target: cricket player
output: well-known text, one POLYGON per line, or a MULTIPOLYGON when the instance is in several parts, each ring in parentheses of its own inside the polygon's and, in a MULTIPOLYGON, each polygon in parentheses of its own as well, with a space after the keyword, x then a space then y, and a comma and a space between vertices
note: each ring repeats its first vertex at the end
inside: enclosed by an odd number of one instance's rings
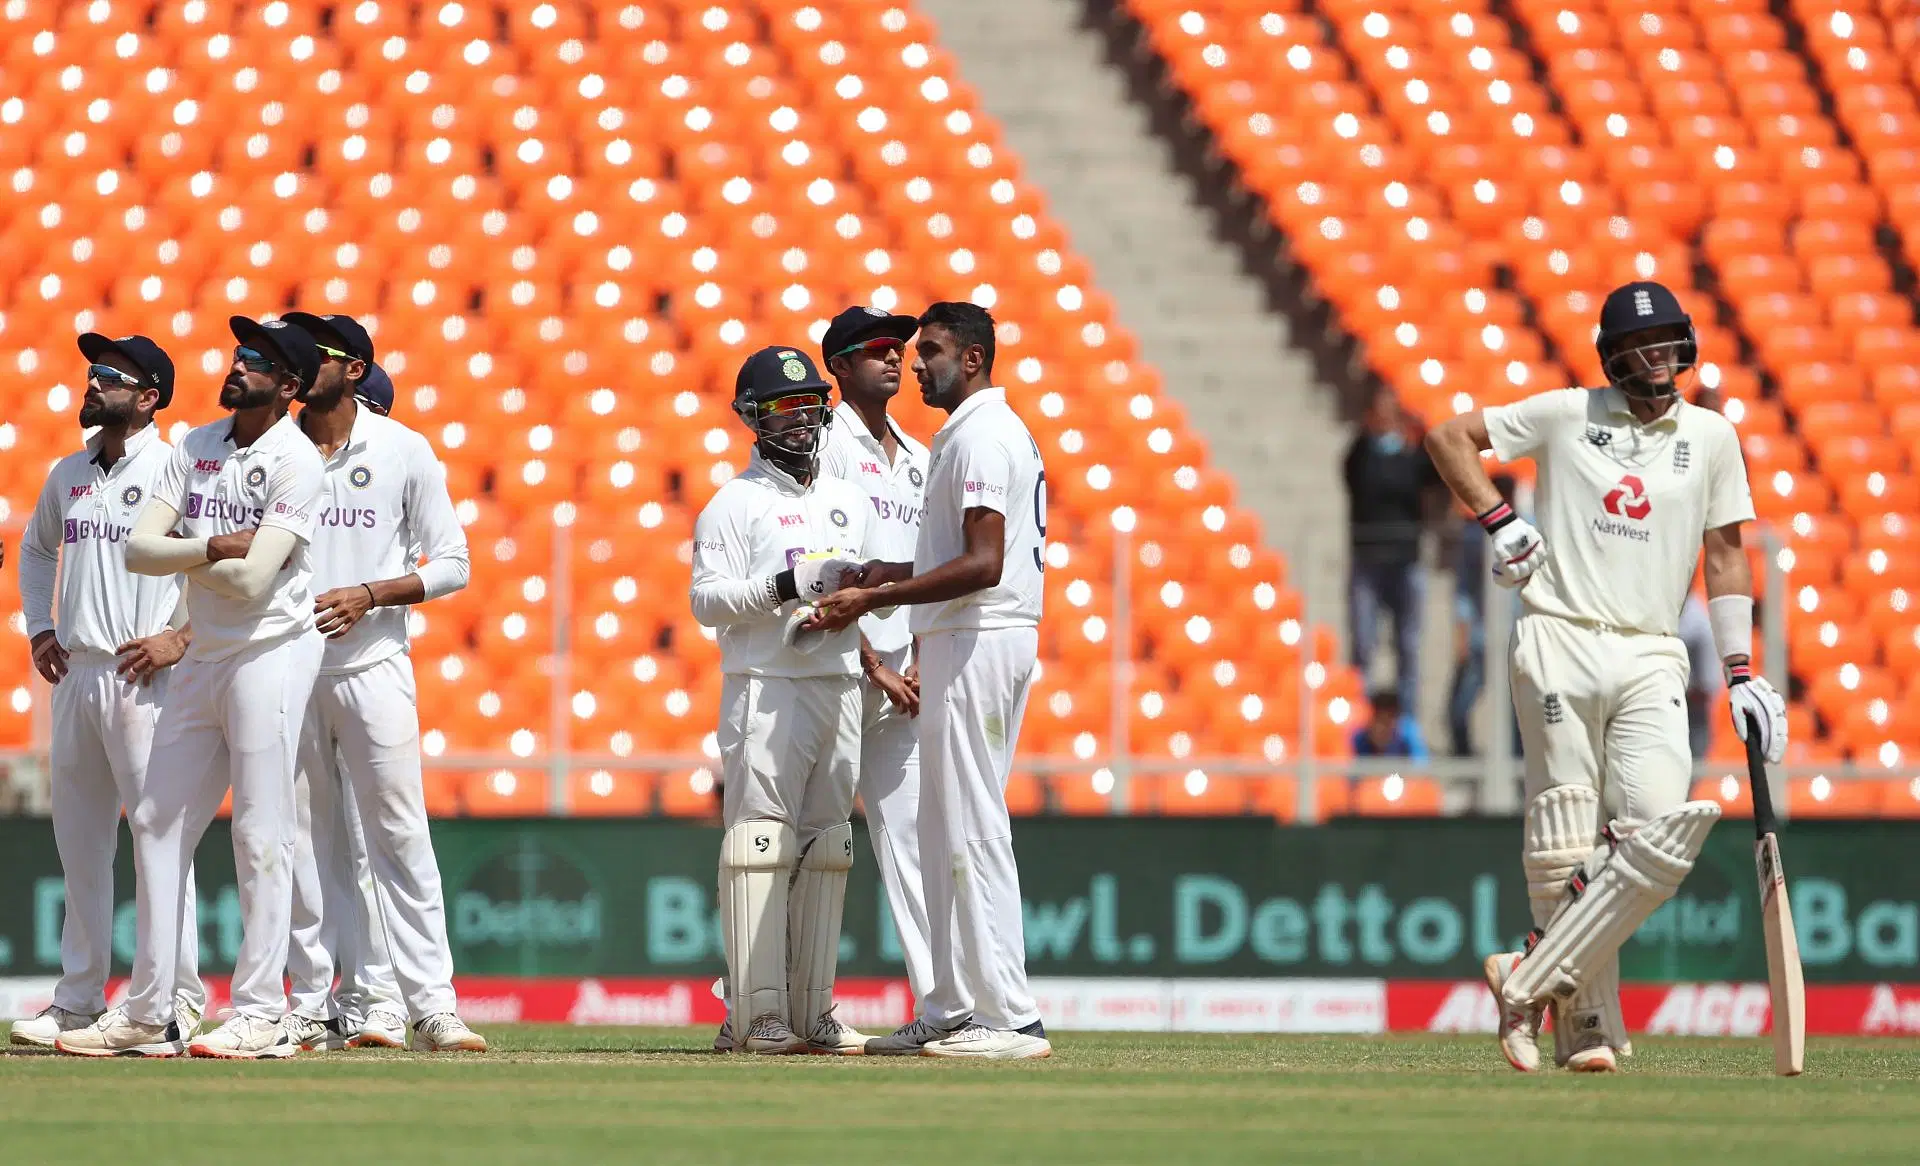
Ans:
POLYGON ((690 594, 694 618, 718 631, 723 677, 718 735, 723 770, 723 838, 718 888, 730 1007, 715 1050, 771 1054, 810 1052, 857 1055, 867 1039, 834 1017, 832 998, 846 882, 854 858, 850 817, 859 767, 862 705, 856 630, 820 635, 801 631, 812 607, 869 550, 872 506, 856 486, 818 472, 825 430, 831 422, 827 385, 803 350, 775 345, 750 355, 737 375, 733 409, 755 436, 747 470, 722 487, 696 520, 690 594))
POLYGON ((314 381, 321 356, 311 336, 293 324, 235 316, 229 323, 238 344, 219 399, 231 418, 191 430, 161 470, 129 538, 126 559, 130 571, 164 577, 185 571, 193 641, 173 675, 155 734, 147 781, 131 814, 137 881, 137 936, 129 998, 89 1027, 61 1035, 55 1047, 76 1055, 195 1056, 238 1059, 285 1058, 298 1048, 281 1024, 295 848, 294 766, 300 726, 321 660, 323 640, 315 633, 309 543, 322 494, 321 457, 286 412, 314 381), (233 794, 231 826, 243 931, 232 981, 233 1018, 190 1043, 173 1014, 187 897, 186 874, 192 854, 230 786, 233 794))
MULTIPOLYGON (((872 847, 885 888, 909 982, 917 1002, 924 998, 932 983, 930 944, 918 846, 920 766, 916 718, 919 708, 918 676, 907 609, 897 608, 860 617, 860 664, 867 683, 863 690, 860 779, 872 847)), ((855 483, 871 498, 876 526, 873 557, 890 562, 911 561, 916 547, 929 458, 926 448, 903 432, 887 414, 887 404, 899 391, 905 346, 919 328, 917 318, 856 305, 835 317, 822 340, 826 367, 839 387, 841 399, 828 430, 820 472, 855 483)))
MULTIPOLYGON (((77 347, 90 364, 78 420, 83 429, 96 429, 83 450, 60 459, 49 474, 23 538, 19 580, 35 669, 52 687, 51 810, 66 892, 61 944, 63 974, 49 1008, 11 1027, 13 1044, 51 1047, 63 1033, 88 1027, 105 1011, 105 989, 112 958, 113 865, 122 808, 138 805, 171 666, 185 650, 180 576, 131 575, 126 568, 127 535, 173 450, 159 435, 154 416, 171 402, 175 368, 161 346, 145 336, 80 335, 77 347), (53 614, 57 569, 58 622, 53 614)), ((198 931, 192 875, 186 874, 172 1017, 183 1035, 197 1030, 207 997, 198 975, 198 931)))
POLYGON ((467 543, 445 485, 445 474, 425 437, 361 404, 356 391, 374 365, 372 337, 352 316, 291 313, 285 318, 314 336, 323 360, 297 423, 325 460, 325 486, 312 544, 318 628, 328 642, 303 726, 296 787, 307 799, 308 836, 298 848, 295 895, 296 932, 289 947, 293 1007, 285 1024, 302 1048, 398 1047, 407 1040, 405 1023, 392 1006, 393 984, 413 1021, 411 1047, 428 1051, 486 1051, 486 1041, 458 1018, 441 883, 429 832, 422 780, 415 685, 408 648, 407 608, 464 588, 470 573, 467 543), (372 999, 336 1001, 332 994, 336 953, 354 988, 372 999), (358 881, 356 843, 370 861, 370 882, 358 881), (415 566, 414 545, 423 547, 425 561, 415 566), (371 1003, 360 1016, 348 1010, 371 1003))
POLYGON ((1004 793, 1037 659, 1039 617, 1042 611, 1045 527, 1045 476, 1038 445, 992 379, 995 338, 991 316, 976 304, 934 303, 919 319, 914 368, 924 401, 951 414, 933 440, 925 508, 912 563, 867 563, 854 585, 822 599, 813 627, 842 628, 872 611, 911 605, 910 629, 918 637, 922 703, 918 721, 922 772, 918 839, 931 940, 932 984, 914 1021, 866 1045, 868 1055, 921 1055, 1011 1060, 1050 1056, 1051 1049, 1027 983, 1021 896, 1004 793))
POLYGON ((1499 1041, 1510 1064, 1525 1072, 1540 1067, 1536 1038, 1546 1006, 1555 1008, 1556 1061, 1575 1071, 1611 1072, 1630 1047, 1618 1000, 1618 948, 1681 885, 1720 811, 1716 803, 1686 801, 1692 768, 1685 697, 1690 667, 1677 622, 1702 552, 1713 637, 1730 679, 1735 729, 1745 740, 1749 713, 1757 718, 1765 755, 1781 761, 1787 744, 1786 702, 1751 666, 1753 599, 1741 525, 1755 518, 1741 448, 1728 420, 1680 398, 1680 379, 1698 360, 1695 328, 1673 293, 1657 283, 1635 282, 1613 290, 1603 305, 1597 344, 1608 387, 1554 391, 1447 420, 1426 439, 1440 475, 1491 535, 1497 581, 1522 590, 1512 661, 1512 693, 1524 745, 1526 794, 1522 852, 1535 928, 1526 952, 1490 955, 1485 974, 1503 1010, 1499 1041), (1485 449, 1504 461, 1532 456, 1538 465, 1537 530, 1504 503, 1481 462, 1485 449))

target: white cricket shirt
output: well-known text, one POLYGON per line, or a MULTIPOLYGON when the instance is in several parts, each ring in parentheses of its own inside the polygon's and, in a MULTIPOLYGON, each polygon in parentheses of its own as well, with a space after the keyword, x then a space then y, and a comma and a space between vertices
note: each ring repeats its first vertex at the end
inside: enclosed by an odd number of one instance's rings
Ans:
MULTIPOLYGON (((875 525, 871 556, 886 562, 911 562, 915 556, 929 459, 927 448, 907 436, 889 416, 887 424, 897 443, 896 456, 889 462, 882 440, 874 435, 851 405, 843 402, 836 408, 820 464, 821 472, 853 483, 870 497, 875 525)), ((910 613, 895 606, 863 615, 859 626, 873 648, 880 653, 895 653, 911 644, 910 613)))
POLYGON ((250 446, 237 449, 229 439, 231 418, 190 430, 153 482, 153 499, 172 505, 181 516, 177 529, 189 538, 204 538, 267 526, 284 528, 297 536, 298 544, 266 594, 251 604, 225 596, 189 579, 186 592, 194 639, 187 655, 196 660, 217 661, 251 646, 309 632, 314 628, 311 537, 321 497, 324 469, 319 453, 290 416, 283 416, 250 446))
POLYGON ((1503 461, 1532 456, 1539 465, 1534 510, 1547 547, 1547 562, 1520 590, 1524 610, 1643 633, 1675 635, 1700 554, 1705 531, 1755 519, 1743 456, 1734 426, 1718 413, 1680 400, 1652 423, 1638 424, 1618 388, 1555 390, 1483 411, 1494 454, 1503 461))
MULTIPOLYGON (((399 422, 359 406, 347 442, 325 460, 325 478, 311 542, 314 594, 419 573, 428 600, 465 587, 470 571, 468 546, 445 484, 445 475, 427 439, 399 422), (416 546, 428 560, 417 565, 416 546)), ((343 637, 327 640, 321 674, 356 672, 408 650, 407 607, 374 607, 343 637)))
POLYGON ((1004 516, 1004 559, 999 584, 945 603, 915 605, 910 625, 914 635, 938 631, 984 630, 1038 625, 1043 606, 1046 515, 1045 475, 1039 448, 1025 425, 1007 403, 1005 389, 996 387, 980 390, 960 405, 933 438, 924 510, 914 561, 915 575, 924 574, 964 553, 963 514, 975 506, 996 510, 1004 516))
POLYGON ((65 649, 113 653, 124 643, 166 630, 179 601, 182 576, 148 576, 128 571, 125 556, 127 541, 157 477, 171 459, 172 447, 158 436, 158 426, 150 424, 127 439, 123 456, 108 470, 97 461, 101 440, 97 433, 84 450, 63 457, 50 471, 21 541, 20 585, 29 638, 56 627, 53 610, 58 563, 58 641, 65 649))
POLYGON ((694 616, 701 624, 717 628, 723 672, 769 677, 858 676, 858 625, 821 638, 808 652, 797 651, 783 643, 784 620, 798 605, 798 600, 779 601, 772 578, 811 553, 828 553, 857 562, 871 558, 872 509, 861 489, 840 478, 821 475, 807 488, 754 452, 745 471, 724 485, 702 510, 695 525, 690 599, 694 616))

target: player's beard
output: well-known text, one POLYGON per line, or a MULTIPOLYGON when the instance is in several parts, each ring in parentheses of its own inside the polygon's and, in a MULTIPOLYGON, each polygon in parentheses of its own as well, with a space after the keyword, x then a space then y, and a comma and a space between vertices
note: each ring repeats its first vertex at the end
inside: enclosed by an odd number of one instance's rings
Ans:
POLYGON ((233 411, 265 407, 273 403, 278 394, 278 387, 273 385, 259 389, 250 388, 245 381, 234 376, 230 376, 222 385, 219 401, 222 408, 233 411))
POLYGON ((134 408, 131 400, 117 406, 104 400, 105 399, 83 398, 78 420, 82 428, 126 426, 134 419, 134 408))
POLYGON ((922 399, 928 406, 943 408, 956 397, 963 380, 961 370, 956 366, 944 366, 940 368, 929 368, 921 384, 922 399))

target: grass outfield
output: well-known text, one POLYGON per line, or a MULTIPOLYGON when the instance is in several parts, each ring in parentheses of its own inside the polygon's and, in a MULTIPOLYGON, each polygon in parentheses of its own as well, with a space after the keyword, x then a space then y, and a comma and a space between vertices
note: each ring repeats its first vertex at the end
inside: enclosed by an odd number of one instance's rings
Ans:
POLYGON ((430 1057, 384 1052, 316 1054, 278 1063, 91 1061, 40 1054, 0 1056, 0 1157, 19 1162, 197 1163, 490 1162, 765 1162, 775 1160, 899 1163, 1472 1162, 1513 1159, 1651 1163, 1913 1163, 1920 1160, 1920 1041, 1813 1040, 1801 1079, 1773 1079, 1764 1041, 1643 1039, 1628 1072, 1609 1078, 1513 1074, 1487 1038, 1060 1035, 1052 1061, 993 1065, 915 1059, 718 1057, 703 1051, 709 1030, 493 1026, 491 1054, 430 1057))

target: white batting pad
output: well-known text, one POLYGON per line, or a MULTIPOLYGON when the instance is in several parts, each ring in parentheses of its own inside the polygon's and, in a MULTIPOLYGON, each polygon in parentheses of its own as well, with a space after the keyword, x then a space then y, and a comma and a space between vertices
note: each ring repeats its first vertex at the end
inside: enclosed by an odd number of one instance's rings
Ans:
POLYGON ((1522 1007, 1554 997, 1567 998, 1608 960, 1652 912, 1673 895, 1691 868, 1721 810, 1718 803, 1694 800, 1650 820, 1615 849, 1610 859, 1550 926, 1502 987, 1502 996, 1511 1006, 1522 1007))
POLYGON ((812 1032, 820 1016, 832 1007, 846 886, 853 863, 853 836, 850 823, 842 823, 819 834, 801 857, 788 902, 790 1024, 794 1032, 805 1038, 812 1032))
POLYGON ((796 860, 797 845, 793 829, 782 822, 750 818, 731 827, 723 837, 719 883, 720 913, 735 1031, 744 1033, 759 1016, 769 1013, 784 1017, 787 1011, 787 958, 788 890, 796 860))
POLYGON ((1528 885, 1528 895, 1535 926, 1545 928, 1569 895, 1568 880, 1593 851, 1599 836, 1600 799, 1596 791, 1585 785, 1553 786, 1532 799, 1526 808, 1523 826, 1523 863, 1528 885))

